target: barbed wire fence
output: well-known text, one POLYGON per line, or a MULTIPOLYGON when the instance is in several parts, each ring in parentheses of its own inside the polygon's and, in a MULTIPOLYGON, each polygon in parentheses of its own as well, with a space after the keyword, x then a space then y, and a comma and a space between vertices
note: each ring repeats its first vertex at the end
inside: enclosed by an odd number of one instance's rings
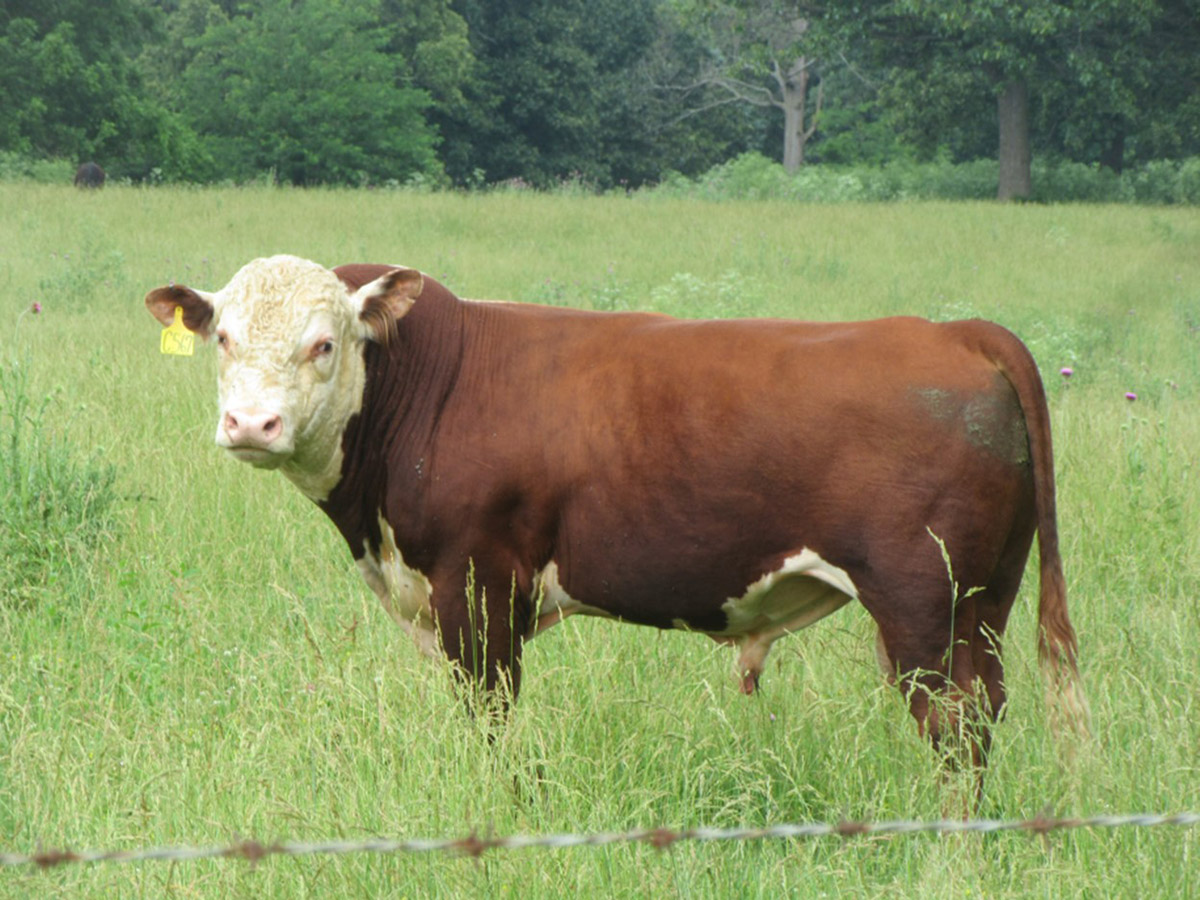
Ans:
POLYGON ((646 843, 662 851, 682 842, 704 842, 807 839, 833 837, 848 839, 869 835, 909 835, 928 832, 939 836, 1014 831, 1044 836, 1053 831, 1076 829, 1150 828, 1164 826, 1191 827, 1200 824, 1200 813, 1185 812, 1170 814, 1098 815, 1080 818, 1060 818, 1043 815, 1023 820, 992 819, 915 821, 898 820, 875 822, 851 821, 726 828, 700 827, 677 830, 662 828, 580 834, 481 836, 475 832, 458 839, 371 839, 352 841, 282 842, 266 844, 246 839, 222 846, 180 846, 143 849, 82 851, 49 850, 28 854, 0 852, 0 866, 35 866, 47 868, 70 864, 123 863, 231 858, 256 863, 271 856, 421 853, 443 853, 476 857, 493 850, 554 849, 646 843))

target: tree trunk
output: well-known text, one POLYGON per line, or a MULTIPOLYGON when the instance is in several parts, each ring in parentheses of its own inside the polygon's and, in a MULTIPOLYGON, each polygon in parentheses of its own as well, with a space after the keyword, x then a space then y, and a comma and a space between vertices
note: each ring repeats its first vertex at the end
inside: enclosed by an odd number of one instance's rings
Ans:
POLYGON ((1125 139, 1124 132, 1120 125, 1115 125, 1112 137, 1108 145, 1102 152, 1099 159, 1099 164, 1102 168, 1106 168, 1119 175, 1123 169, 1123 163, 1125 139))
POLYGON ((802 163, 803 151, 800 138, 803 126, 802 109, 798 109, 794 103, 788 103, 786 97, 783 105, 784 121, 784 131, 783 164, 786 171, 792 173, 796 172, 802 163))
POLYGON ((787 172, 796 172, 802 164, 805 139, 805 110, 808 81, 808 72, 803 59, 794 64, 780 84, 784 122, 783 166, 787 172))
MULTIPOLYGON (((804 164, 804 148, 817 129, 817 119, 821 114, 821 88, 817 88, 817 99, 810 126, 805 128, 805 119, 808 115, 809 87, 812 83, 812 74, 809 70, 816 61, 809 56, 797 56, 785 73, 777 60, 774 65, 775 79, 779 86, 779 101, 774 104, 784 110, 784 168, 793 173, 804 164)), ((818 76, 816 84, 822 84, 818 76)))
POLYGON ((1030 198, 1032 185, 1027 82, 1023 79, 1016 79, 1005 83, 998 97, 999 148, 999 181, 997 197, 1003 201, 1030 198))

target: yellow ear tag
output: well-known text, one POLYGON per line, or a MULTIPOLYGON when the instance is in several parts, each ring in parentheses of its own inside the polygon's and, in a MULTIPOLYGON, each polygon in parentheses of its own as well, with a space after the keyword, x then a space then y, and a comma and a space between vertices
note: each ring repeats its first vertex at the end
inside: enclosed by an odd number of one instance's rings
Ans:
POLYGON ((195 335, 186 326, 183 321, 183 308, 176 306, 174 312, 174 322, 162 331, 160 341, 160 349, 163 354, 187 356, 193 355, 195 335))

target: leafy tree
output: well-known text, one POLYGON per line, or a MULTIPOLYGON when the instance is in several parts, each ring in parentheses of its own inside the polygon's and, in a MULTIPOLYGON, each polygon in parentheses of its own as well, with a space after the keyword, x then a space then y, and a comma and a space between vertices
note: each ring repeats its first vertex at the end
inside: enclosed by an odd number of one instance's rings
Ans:
POLYGON ((638 89, 638 65, 655 36, 654 0, 456 0, 453 7, 467 23, 476 64, 475 76, 464 91, 467 106, 440 115, 448 169, 456 180, 470 182, 479 174, 491 181, 522 178, 540 186, 574 176, 603 186, 646 178, 647 131, 639 120, 643 104, 638 89))
POLYGON ((463 90, 471 78, 475 65, 466 23, 460 15, 451 8, 450 0, 381 0, 380 19, 389 25, 393 36, 386 49, 406 63, 405 73, 415 86, 425 90, 437 106, 450 108, 460 107, 465 101, 463 90))
POLYGON ((782 161, 786 170, 794 171, 803 163, 806 145, 815 134, 822 109, 824 89, 817 67, 822 53, 831 51, 817 4, 800 0, 674 0, 673 11, 684 29, 693 30, 709 50, 697 70, 690 74, 690 82, 677 85, 684 93, 700 97, 701 106, 716 102, 734 102, 775 109, 782 113, 782 161))
POLYGON ((1135 87, 1146 60, 1140 38, 1149 32, 1158 9, 1155 0, 1107 0, 1103 3, 1083 4, 1054 0, 894 0, 873 5, 869 33, 882 57, 899 69, 907 71, 904 81, 921 80, 944 98, 946 89, 960 91, 965 97, 992 96, 998 125, 999 199, 1027 198, 1032 191, 1032 110, 1058 93, 1089 100, 1093 121, 1102 107, 1108 128, 1123 131, 1134 112, 1135 87))
POLYGON ((113 0, 101 10, 87 0, 10 0, 0 6, 0 92, 5 98, 5 114, 0 117, 0 148, 40 157, 91 158, 101 161, 110 174, 143 177, 153 168, 177 169, 196 152, 195 145, 186 127, 157 103, 145 97, 137 71, 129 61, 141 41, 152 35, 152 17, 132 0, 113 0))
POLYGON ((1160 12, 1147 39, 1147 56, 1152 61, 1150 86, 1141 99, 1138 124, 1128 137, 1138 158, 1149 159, 1200 155, 1200 0, 1163 0, 1160 12))
POLYGON ((648 156, 656 162, 655 179, 661 177, 663 170, 690 175, 697 175, 746 152, 781 146, 782 140, 771 134, 770 113, 756 105, 732 102, 727 94, 703 83, 697 76, 711 58, 711 46, 703 29, 690 26, 669 2, 660 6, 657 35, 637 71, 641 112, 640 123, 653 147, 648 156))
POLYGON ((1035 127, 1050 138, 1053 147, 1073 159, 1096 162, 1119 173, 1127 162, 1200 154, 1200 0, 1165 0, 1150 5, 1143 16, 1125 20, 1124 26, 1097 33, 1089 43, 1070 46, 1063 76, 1048 90, 1035 127))
POLYGON ((1000 159, 999 196, 1028 196, 1032 155, 1101 164, 1118 171, 1127 163, 1200 154, 1200 0, 860 0, 843 4, 785 0, 259 0, 0 0, 0 151, 25 157, 94 158, 118 178, 250 179, 267 172, 295 184, 382 182, 420 176, 469 184, 518 178, 542 186, 573 178, 604 187, 659 180, 668 169, 692 175, 749 150, 780 152, 789 168, 802 162, 881 162, 900 158, 1000 159))
POLYGON ((314 0, 266 0, 254 6, 240 7, 232 17, 211 8, 204 12, 205 30, 199 37, 182 41, 193 54, 172 89, 181 109, 201 136, 219 177, 245 179, 269 171, 282 181, 300 185, 404 180, 416 175, 439 178, 435 133, 423 118, 430 101, 428 93, 404 84, 404 60, 385 51, 393 35, 381 25, 379 0, 348 0, 335 4, 314 0))
POLYGON ((229 15, 216 0, 143 0, 159 21, 157 39, 143 43, 137 62, 145 87, 162 103, 169 106, 178 100, 178 76, 195 60, 199 40, 209 28, 228 24, 229 15))
POLYGON ((805 162, 825 164, 881 166, 886 163, 914 159, 917 154, 913 146, 903 140, 885 103, 885 89, 891 82, 881 74, 847 62, 842 54, 842 58, 832 77, 825 79, 824 103, 817 131, 805 146, 805 162))

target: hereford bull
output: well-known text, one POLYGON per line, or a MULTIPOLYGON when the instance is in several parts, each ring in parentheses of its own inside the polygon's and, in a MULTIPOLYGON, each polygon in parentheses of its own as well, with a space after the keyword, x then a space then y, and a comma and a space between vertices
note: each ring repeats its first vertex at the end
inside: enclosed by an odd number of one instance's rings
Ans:
POLYGON ((937 324, 914 318, 835 324, 769 320, 691 321, 644 313, 602 313, 458 298, 436 281, 409 268, 360 264, 329 270, 307 260, 279 256, 250 262, 217 294, 172 284, 149 292, 145 305, 165 325, 181 307, 186 326, 219 346, 217 443, 238 460, 284 473, 335 522, 370 588, 425 652, 445 654, 490 690, 503 682, 519 693, 523 642, 575 612, 702 633, 740 648, 737 665, 742 691, 754 691, 773 642, 858 599, 878 624, 877 655, 887 675, 901 686, 920 729, 936 743, 970 718, 980 736, 970 752, 982 764, 991 723, 1006 701, 999 646, 1036 530, 1040 550, 1039 653, 1059 698, 1078 711, 1077 642, 1069 617, 1058 544, 1049 416, 1037 367, 1025 347, 1005 328, 978 320, 937 324))

